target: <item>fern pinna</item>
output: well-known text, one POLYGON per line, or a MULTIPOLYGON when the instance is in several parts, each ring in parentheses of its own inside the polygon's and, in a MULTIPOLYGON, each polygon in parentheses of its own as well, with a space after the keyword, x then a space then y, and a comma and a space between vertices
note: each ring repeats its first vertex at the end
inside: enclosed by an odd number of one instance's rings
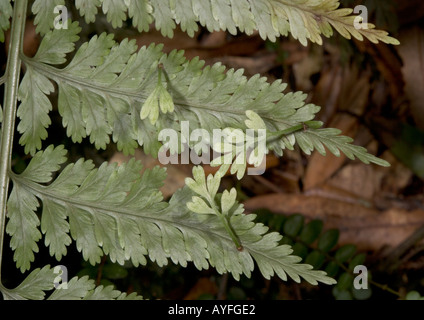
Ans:
MULTIPOLYGON (((384 166, 388 163, 368 153, 364 148, 352 144, 352 139, 341 135, 339 130, 327 128, 314 119, 320 107, 305 102, 307 96, 300 92, 285 94, 286 85, 279 80, 271 83, 259 75, 247 79, 242 70, 227 69, 219 63, 209 66, 197 58, 187 61, 182 50, 163 53, 161 44, 138 48, 132 39, 117 43, 110 34, 96 35, 75 49, 81 29, 77 22, 68 21, 67 28, 54 28, 55 8, 66 4, 64 0, 35 0, 32 5, 37 30, 43 37, 36 55, 30 59, 20 51, 15 57, 17 62, 23 61, 25 73, 18 90, 9 87, 12 98, 21 102, 16 111, 10 100, 5 99, 5 108, 10 106, 19 119, 17 130, 21 134, 19 142, 32 159, 22 174, 12 172, 9 161, 10 145, 2 144, 2 156, 7 163, 1 171, 13 184, 7 203, 7 232, 10 236, 17 268, 23 272, 29 270, 41 238, 57 261, 67 254, 67 247, 74 240, 83 258, 93 264, 98 263, 103 253, 122 265, 128 259, 136 266, 146 264, 147 258, 163 266, 170 261, 185 266, 191 261, 199 270, 213 266, 219 273, 230 272, 236 280, 243 274, 250 277, 255 262, 265 278, 275 275, 285 280, 289 277, 298 282, 303 278, 311 284, 336 282, 323 272, 301 263, 299 257, 292 255, 291 246, 280 244, 281 236, 260 223, 254 223, 255 215, 244 215, 242 205, 237 202, 235 189, 218 193, 222 172, 230 168, 229 164, 215 175, 206 177, 202 167, 193 168, 193 179, 187 179, 186 187, 174 194, 169 202, 163 201, 160 190, 167 172, 157 168, 140 173, 143 164, 133 160, 120 166, 106 163, 97 168, 89 161, 68 162, 63 146, 49 146, 42 151, 51 121, 49 114, 53 107, 49 95, 58 91, 57 107, 68 137, 77 144, 87 137, 97 149, 105 149, 109 143, 116 143, 118 150, 130 155, 139 147, 155 157, 162 145, 159 134, 162 129, 167 128, 180 132, 181 121, 189 121, 191 130, 203 129, 210 133, 215 129, 263 129, 271 139, 267 140, 266 151, 282 156, 285 149, 293 149, 296 145, 308 155, 315 149, 323 155, 328 150, 334 154, 384 166)), ((210 31, 225 30, 232 34, 240 32, 251 34, 257 29, 263 39, 274 40, 289 33, 305 45, 309 41, 322 44, 322 36, 329 37, 335 30, 345 37, 397 44, 397 40, 370 24, 356 30, 351 9, 340 9, 338 1, 294 0, 138 0, 75 0, 74 5, 87 22, 94 22, 100 9, 114 28, 120 28, 129 17, 139 32, 148 30, 151 23, 165 36, 171 37, 177 25, 191 37, 201 26, 210 31)), ((4 298, 40 299, 53 287, 54 269, 47 266, 33 271, 21 285, 11 290, 1 286, 4 298)), ((73 278, 67 285, 68 290, 56 290, 48 297, 52 299, 83 298, 134 298, 107 287, 97 287, 87 278, 73 278)), ((25 16, 26 0, 7 1, 0 0, 0 38, 2 42, 14 10, 25 16)), ((232 170, 241 179, 247 166, 233 165, 232 170)), ((2 128, 10 124, 8 118, 2 116, 2 128)), ((2 192, 3 209, 6 205, 6 193, 2 192)), ((19 24, 16 12, 11 25, 19 24)), ((12 37, 22 37, 16 31, 12 30, 12 37)), ((4 226, 5 209, 1 221, 4 226)))

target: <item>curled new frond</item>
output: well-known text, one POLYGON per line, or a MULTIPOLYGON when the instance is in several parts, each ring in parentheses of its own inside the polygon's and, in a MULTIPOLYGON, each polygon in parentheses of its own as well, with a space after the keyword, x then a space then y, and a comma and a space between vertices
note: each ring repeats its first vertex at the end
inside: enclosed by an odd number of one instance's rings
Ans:
MULTIPOLYGON (((154 22, 156 29, 161 31, 163 36, 172 37, 174 30, 178 24, 188 35, 192 36, 199 30, 199 24, 205 27, 210 31, 225 30, 234 35, 239 31, 250 35, 257 29, 263 39, 269 39, 273 41, 281 35, 286 36, 290 33, 304 45, 309 41, 322 44, 322 36, 331 37, 334 29, 349 40, 352 36, 360 40, 366 38, 375 43, 379 41, 394 44, 399 44, 397 40, 389 36, 387 32, 380 30, 376 30, 373 24, 362 22, 361 17, 352 14, 353 9, 341 8, 339 0, 327 0, 323 1, 309 0, 176 0, 131 0, 123 1, 101 0, 76 0, 75 5, 87 22, 93 22, 100 8, 114 28, 122 27, 124 21, 131 17, 133 25, 140 31, 149 31, 149 25, 154 22)), ((44 34, 50 30, 53 18, 47 19, 46 15, 52 14, 54 6, 58 4, 63 4, 63 0, 38 0, 34 3, 33 11, 36 15, 37 30, 44 34), (45 5, 44 10, 39 10, 41 1, 45 5)))
MULTIPOLYGON (((123 263, 129 259, 135 266, 146 263, 146 257, 162 266, 167 264, 169 259, 173 262, 185 266, 191 261, 199 270, 214 266, 219 273, 229 272, 238 280, 241 274, 250 277, 255 262, 266 279, 276 274, 284 281, 289 277, 298 282, 302 278, 313 284, 320 282, 331 284, 335 282, 322 271, 313 270, 311 266, 300 263, 301 258, 291 255, 292 249, 288 246, 279 244, 282 236, 276 233, 268 233, 268 228, 262 224, 254 222, 255 215, 244 215, 242 206, 236 202, 234 191, 222 194, 220 204, 215 210, 220 214, 198 214, 199 209, 189 205, 195 195, 188 187, 177 192, 168 203, 162 201, 162 195, 159 190, 165 177, 165 169, 155 168, 140 175, 141 163, 133 160, 120 166, 104 164, 95 169, 92 162, 80 160, 65 167, 55 180, 51 181, 53 175, 66 160, 64 147, 49 147, 43 152, 38 152, 22 174, 9 173, 14 185, 8 203, 8 220, 6 231, 11 237, 11 246, 14 251, 14 259, 21 271, 28 270, 34 258, 33 253, 38 251, 38 242, 44 233, 44 243, 58 260, 65 254, 72 238, 85 260, 93 264, 99 262, 104 253, 114 262, 123 263), (242 250, 234 245, 234 238, 228 233, 229 228, 242 244, 242 250), (42 207, 41 220, 35 213, 38 207, 42 207), (191 211, 189 207, 194 208, 196 212, 191 211)), ((195 173, 197 183, 190 185, 208 199, 218 191, 220 177, 210 177, 206 180, 200 177, 204 173, 199 167, 195 173)))
POLYGON ((132 153, 140 144, 147 153, 157 156, 162 146, 159 137, 162 129, 172 130, 181 135, 180 140, 185 140, 192 146, 197 141, 190 141, 191 132, 199 128, 212 136, 214 129, 230 128, 244 130, 250 129, 253 113, 271 138, 267 143, 267 149, 281 156, 284 149, 292 149, 299 141, 309 153, 313 147, 323 154, 323 144, 334 154, 347 150, 351 156, 381 165, 389 165, 384 161, 368 154, 363 148, 350 146, 351 140, 335 134, 314 134, 322 124, 313 120, 320 107, 305 103, 306 95, 300 92, 283 94, 287 85, 278 80, 270 84, 266 78, 255 75, 249 79, 243 75, 243 70, 226 69, 219 63, 212 66, 205 66, 205 62, 198 59, 188 60, 184 57, 184 52, 175 50, 168 54, 162 53, 162 45, 151 45, 138 50, 135 41, 124 40, 118 45, 111 36, 104 33, 83 44, 77 51, 73 59, 62 69, 53 66, 66 62, 65 54, 72 51, 80 29, 76 21, 66 30, 53 30, 45 36, 34 58, 21 57, 28 68, 19 89, 20 106, 17 113, 21 120, 17 128, 21 134, 20 142, 28 153, 35 154, 48 134, 47 129, 51 122, 49 113, 52 108, 48 95, 55 90, 51 80, 58 86, 58 108, 68 135, 75 142, 81 142, 86 136, 98 148, 105 148, 112 140, 123 153, 132 153), (181 124, 185 121, 189 123, 188 132, 182 132, 181 124), (309 127, 304 123, 315 123, 309 127), (305 130, 305 134, 298 133, 305 130))

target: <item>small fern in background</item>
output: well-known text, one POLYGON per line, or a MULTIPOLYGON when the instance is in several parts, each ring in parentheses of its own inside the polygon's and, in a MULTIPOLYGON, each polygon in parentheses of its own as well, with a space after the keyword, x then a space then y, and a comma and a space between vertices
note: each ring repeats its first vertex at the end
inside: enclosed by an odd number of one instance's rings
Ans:
MULTIPOLYGON (((215 175, 206 176, 201 166, 193 168, 193 178, 166 203, 160 191, 167 172, 157 167, 140 174, 142 163, 133 160, 120 166, 104 163, 97 167, 90 161, 69 162, 63 146, 43 146, 51 126, 52 94, 57 92, 57 105, 67 136, 76 144, 87 138, 95 149, 105 149, 111 142, 127 155, 139 148, 156 157, 162 144, 158 134, 165 128, 180 132, 184 141, 190 140, 180 129, 181 121, 189 121, 191 130, 202 129, 211 134, 214 129, 231 130, 263 129, 271 139, 267 140, 266 151, 282 156, 285 149, 292 150, 296 145, 308 155, 315 149, 325 156, 327 149, 337 156, 343 153, 349 158, 385 166, 389 163, 370 154, 336 129, 323 128, 323 123, 313 120, 321 107, 305 103, 306 95, 300 92, 285 94, 286 85, 279 80, 271 83, 258 75, 248 79, 241 70, 227 69, 219 63, 209 67, 197 58, 188 61, 181 50, 164 54, 162 44, 138 48, 134 42, 126 39, 117 43, 110 34, 103 33, 76 47, 81 29, 77 22, 68 21, 67 28, 54 29, 55 7, 66 4, 64 0, 36 0, 31 3, 37 31, 43 38, 35 56, 31 58, 23 55, 21 41, 26 19, 27 0, 6 1, 0 0, 0 38, 2 42, 12 16, 11 43, 6 76, 0 79, 5 85, 5 98, 1 115, 2 127, 0 181, 1 187, 0 246, 3 247, 4 229, 10 236, 16 267, 22 272, 30 270, 41 239, 58 262, 67 254, 67 248, 73 241, 85 260, 92 264, 98 263, 104 254, 119 265, 129 261, 135 266, 145 265, 148 259, 163 267, 171 261, 184 267, 191 263, 200 270, 212 267, 220 273, 231 273, 236 281, 243 275, 250 277, 256 265, 265 279, 275 275, 284 280, 290 278, 297 282, 303 279, 312 284, 335 284, 335 272, 329 263, 324 270, 314 270, 312 266, 325 267, 321 263, 323 252, 311 251, 301 263, 305 247, 280 243, 282 236, 255 220, 256 216, 243 214, 243 206, 237 202, 235 189, 219 192, 222 172, 230 168, 226 165, 215 175), (16 121, 20 144, 31 159, 25 170, 19 174, 12 172, 10 163, 16 121), (23 79, 19 84, 21 61, 25 67, 23 79)), ((240 32, 251 34, 257 29, 263 39, 275 41, 277 37, 291 35, 305 45, 309 41, 322 44, 322 36, 329 37, 336 31, 346 38, 398 44, 397 40, 370 24, 363 29, 355 29, 352 9, 339 9, 339 1, 229 0, 122 0, 77 0, 72 3, 89 24, 101 9, 113 28, 120 28, 129 17, 137 31, 147 31, 151 23, 166 37, 172 37, 177 24, 191 37, 201 26, 210 31, 225 30, 232 34, 240 32)), ((48 299, 131 299, 140 297, 119 292, 111 287, 96 286, 88 277, 72 278, 67 284, 67 290, 54 289, 55 269, 48 266, 34 270, 15 290, 0 286, 5 299, 42 299, 49 292, 48 299)), ((230 166, 240 180, 245 173, 247 158, 241 154, 244 163, 230 166)), ((352 247, 335 254, 341 262, 349 261, 352 247)), ((327 252, 333 247, 320 241, 321 250, 327 252)))

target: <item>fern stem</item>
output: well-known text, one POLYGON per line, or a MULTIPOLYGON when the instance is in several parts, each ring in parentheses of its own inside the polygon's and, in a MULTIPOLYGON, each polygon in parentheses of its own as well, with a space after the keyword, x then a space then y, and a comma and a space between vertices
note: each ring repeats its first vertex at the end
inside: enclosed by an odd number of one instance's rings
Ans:
POLYGON ((13 20, 12 19, 11 38, 9 56, 6 73, 4 107, 4 114, 2 128, 2 136, 0 150, 0 203, 1 207, 0 218, 0 284, 1 282, 1 270, 4 235, 6 220, 6 210, 9 182, 8 171, 10 167, 16 114, 17 102, 17 97, 21 67, 21 61, 19 55, 22 49, 23 35, 25 27, 27 4, 27 0, 15 0, 13 20))
POLYGON ((232 228, 227 218, 227 216, 222 213, 218 208, 214 200, 209 196, 207 199, 212 208, 215 212, 215 213, 219 218, 226 231, 231 238, 235 245, 238 251, 243 251, 243 247, 239 239, 232 228))
POLYGON ((300 124, 293 126, 283 130, 272 132, 267 133, 267 141, 268 143, 273 141, 281 139, 282 137, 293 133, 304 129, 304 125, 303 124, 300 124))
POLYGON ((229 223, 229 222, 226 216, 225 216, 221 213, 218 214, 218 215, 222 223, 228 234, 229 234, 237 249, 237 250, 242 251, 243 249, 243 247, 240 242, 238 238, 235 234, 229 223))

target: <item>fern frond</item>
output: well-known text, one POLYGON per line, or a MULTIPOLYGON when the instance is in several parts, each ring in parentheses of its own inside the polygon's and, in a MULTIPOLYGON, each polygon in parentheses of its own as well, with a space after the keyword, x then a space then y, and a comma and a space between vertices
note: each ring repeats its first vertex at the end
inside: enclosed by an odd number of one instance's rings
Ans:
POLYGON ((75 0, 75 6, 79 11, 81 16, 84 16, 85 18, 86 23, 91 23, 95 21, 96 16, 98 12, 98 7, 101 6, 101 0, 75 0))
MULTIPOLYGON (((397 40, 389 36, 387 32, 375 29, 375 26, 369 23, 361 29, 356 29, 354 23, 356 16, 352 15, 353 9, 339 8, 341 3, 337 0, 318 1, 314 0, 184 0, 163 1, 157 0, 119 1, 105 0, 101 1, 81 0, 76 0, 75 5, 87 22, 93 22, 100 6, 114 28, 121 27, 124 21, 129 17, 133 19, 133 25, 140 31, 147 31, 150 23, 154 21, 156 29, 161 31, 163 36, 172 37, 177 24, 181 25, 181 29, 191 36, 198 30, 198 23, 210 31, 225 30, 234 35, 239 31, 252 35, 254 30, 258 30, 261 37, 273 41, 281 35, 287 36, 289 32, 304 45, 309 41, 322 44, 322 36, 329 37, 333 35, 334 29, 344 37, 350 39, 352 36, 360 40, 366 38, 375 43, 382 42, 393 44, 400 44, 397 40)), ((46 19, 46 13, 51 15, 52 10, 39 10, 41 0, 37 0, 33 7, 33 11, 36 16, 37 30, 46 33, 49 29, 49 24, 53 19, 46 19)), ((48 0, 47 7, 51 9, 64 0, 48 0)))
MULTIPOLYGON (((54 290, 48 298, 48 300, 110 300, 114 299, 119 300, 138 300, 143 298, 134 294, 128 295, 117 290, 114 290, 113 286, 104 287, 102 286, 96 287, 94 281, 85 276, 81 278, 74 277, 66 283, 66 289, 60 287, 54 290)), ((41 269, 34 269, 23 282, 14 289, 10 289, 4 288, 0 283, 0 290, 5 300, 43 300, 48 292, 54 289, 54 281, 58 274, 50 266, 46 266, 41 269)))
MULTIPOLYGON (((109 35, 104 34, 94 37, 80 47, 75 56, 65 68, 61 69, 51 66, 63 61, 64 54, 71 49, 79 31, 78 25, 74 22, 68 30, 54 30, 43 39, 40 50, 34 58, 22 57, 28 69, 20 88, 21 104, 17 112, 21 119, 18 130, 23 134, 20 141, 25 147, 26 152, 33 154, 41 147, 41 142, 47 135, 45 128, 51 123, 47 113, 51 107, 46 95, 54 89, 48 79, 57 82, 59 93, 58 107, 68 134, 75 143, 88 135, 97 148, 105 148, 113 131, 112 139, 124 153, 133 153, 137 145, 143 146, 146 152, 156 156, 162 145, 159 141, 159 133, 164 127, 181 133, 181 121, 189 121, 190 130, 204 129, 212 135, 214 129, 234 128, 247 129, 245 122, 248 118, 246 112, 253 111, 261 118, 270 135, 295 127, 303 127, 303 123, 313 120, 320 107, 305 103, 306 95, 301 92, 282 94, 286 86, 278 80, 271 84, 257 74, 248 80, 243 74, 243 70, 226 69, 220 63, 204 67, 205 63, 197 58, 190 61, 185 59, 183 51, 174 51, 164 55, 161 45, 151 45, 138 51, 134 41, 125 40, 117 45, 109 35), (159 86, 158 81, 163 71, 161 85, 172 99, 172 112, 158 114, 158 105, 149 103, 157 112, 152 115, 141 109, 159 86), (46 48, 52 48, 51 43, 56 43, 61 40, 61 49, 51 49, 48 53, 46 48)), ((296 142, 296 135, 292 132, 270 142, 268 148, 281 156, 284 149, 293 149, 296 142)), ((340 150, 354 150, 350 153, 360 159, 366 158, 373 163, 388 165, 375 157, 369 157, 364 149, 347 147, 351 140, 338 137, 337 144, 340 150)), ((298 135, 298 139, 322 140, 324 144, 331 147, 331 141, 335 136, 311 135, 298 135)))
POLYGON ((41 300, 45 298, 45 291, 53 290, 54 286, 54 280, 58 274, 55 274, 53 269, 48 266, 46 266, 41 269, 37 269, 33 270, 23 282, 18 286, 14 289, 7 289, 0 285, 0 291, 2 292, 4 300, 41 300))
POLYGON ((387 32, 380 30, 376 30, 374 25, 370 23, 360 29, 355 29, 355 20, 357 16, 351 15, 354 9, 344 8, 339 8, 341 3, 337 0, 315 1, 293 0, 270 0, 272 10, 271 19, 279 34, 283 34, 290 32, 294 38, 299 40, 302 44, 306 46, 308 40, 315 43, 322 44, 322 35, 330 38, 333 34, 333 28, 345 38, 350 39, 353 37, 361 41, 365 38, 374 43, 383 42, 391 44, 399 44, 399 41, 392 37, 388 36, 387 32))
POLYGON ((62 289, 58 288, 48 297, 48 300, 140 300, 143 298, 135 293, 127 294, 118 290, 114 289, 112 285, 106 287, 102 286, 95 287, 95 281, 87 277, 89 276, 85 276, 81 278, 75 277, 70 280, 66 284, 66 289, 62 289))
MULTIPOLYGON (((65 255, 68 242, 66 236, 69 232, 82 256, 93 264, 99 262, 103 253, 108 254, 111 260, 121 264, 130 259, 134 265, 145 264, 147 256, 161 266, 168 263, 168 259, 183 266, 192 261, 199 270, 214 266, 219 273, 230 272, 237 280, 242 273, 249 277, 256 261, 264 277, 269 278, 275 273, 284 280, 289 276, 297 282, 302 277, 314 285, 318 281, 329 284, 335 282, 321 271, 313 270, 311 266, 300 264, 300 258, 291 256, 292 249, 288 246, 277 244, 282 237, 275 233, 267 234, 268 228, 261 224, 254 223, 255 215, 244 215, 240 205, 230 213, 230 205, 221 206, 228 216, 228 222, 243 245, 243 251, 238 251, 221 219, 216 215, 201 215, 189 210, 187 206, 194 194, 187 188, 175 193, 169 204, 162 201, 162 196, 159 190, 165 177, 164 169, 157 168, 148 170, 140 177, 141 164, 133 160, 120 166, 104 164, 96 170, 91 162, 81 160, 65 167, 54 181, 46 185, 47 179, 65 160, 63 147, 54 148, 50 147, 46 151, 37 153, 26 170, 20 175, 9 173, 13 183, 12 194, 17 195, 9 198, 7 231, 12 237, 16 261, 22 271, 28 269, 32 258, 32 250, 37 250, 35 234, 39 234, 38 226, 40 222, 34 212, 38 205, 38 198, 42 203, 41 229, 46 235, 45 241, 52 255, 65 255), (24 213, 35 221, 22 230, 16 229, 16 221, 22 221, 24 213), (33 201, 25 210, 16 207, 27 197, 33 201), (53 218, 61 220, 59 231, 55 224, 43 223, 53 218), (49 241, 57 234, 55 242, 49 241), (50 219, 43 220, 46 213, 50 219), (51 217, 54 211, 58 217, 51 217), (36 177, 31 170, 38 172, 36 177)), ((208 190, 216 193, 220 179, 218 176, 208 190)), ((223 194, 223 198, 231 202, 232 196, 223 194)))
POLYGON ((333 154, 340 157, 341 152, 353 161, 356 157, 365 164, 374 163, 383 166, 387 166, 387 162, 368 153, 364 147, 351 144, 353 139, 349 137, 339 135, 341 131, 333 128, 328 128, 324 129, 310 129, 306 131, 294 133, 300 148, 308 155, 314 150, 317 150, 320 154, 325 156, 326 152, 324 146, 333 154))

